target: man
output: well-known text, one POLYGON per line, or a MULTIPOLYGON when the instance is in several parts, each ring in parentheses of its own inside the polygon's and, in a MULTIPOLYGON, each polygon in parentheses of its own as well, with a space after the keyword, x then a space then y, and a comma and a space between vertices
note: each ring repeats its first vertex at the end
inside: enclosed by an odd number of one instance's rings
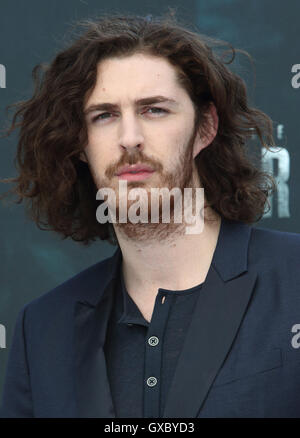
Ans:
MULTIPOLYGON (((272 140, 270 119, 260 111, 248 106, 244 82, 224 65, 208 46, 209 40, 180 26, 170 19, 150 20, 139 17, 110 16, 88 23, 88 31, 70 47, 58 55, 46 71, 44 81, 31 101, 25 102, 19 111, 22 121, 18 154, 22 157, 17 189, 20 196, 32 199, 31 210, 37 223, 43 213, 53 230, 86 243, 96 238, 107 239, 119 246, 113 256, 94 265, 24 306, 18 316, 9 357, 0 415, 8 417, 145 417, 149 418, 244 417, 300 417, 300 355, 298 335, 300 321, 299 268, 300 240, 297 234, 255 228, 250 225, 262 216, 269 191, 270 177, 261 172, 246 156, 244 147, 254 128, 263 144, 272 140), (121 180, 130 188, 144 189, 146 193, 139 210, 146 208, 148 220, 154 206, 150 193, 153 188, 179 188, 183 198, 186 187, 194 190, 204 189, 204 227, 201 233, 186 234, 187 221, 162 222, 163 204, 160 200, 159 221, 102 223, 96 220, 96 192, 102 188, 110 189, 115 195, 117 213, 126 200, 128 213, 134 203, 119 189, 121 180)), ((171 219, 179 202, 179 195, 171 203, 171 219)), ((113 205, 111 200, 107 206, 111 214, 113 205)))

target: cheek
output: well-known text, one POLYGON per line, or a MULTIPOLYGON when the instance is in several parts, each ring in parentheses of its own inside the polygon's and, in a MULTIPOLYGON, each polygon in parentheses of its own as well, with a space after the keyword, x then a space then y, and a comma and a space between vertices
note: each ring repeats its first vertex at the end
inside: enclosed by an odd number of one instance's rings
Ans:
POLYGON ((185 133, 182 128, 173 125, 167 129, 162 129, 155 131, 150 132, 148 137, 148 142, 146 141, 153 149, 161 155, 165 153, 167 155, 170 153, 178 151, 184 144, 186 137, 185 133))
POLYGON ((100 160, 100 156, 102 162, 106 162, 109 156, 109 150, 107 146, 107 145, 111 143, 102 135, 101 136, 95 132, 91 131, 88 135, 88 145, 87 145, 85 150, 88 157, 91 162, 97 162, 97 164, 100 160))
POLYGON ((92 144, 88 144, 85 150, 85 151, 89 164, 89 165, 94 176, 98 179, 98 177, 103 178, 104 173, 106 169, 111 163, 111 158, 107 152, 106 154, 104 149, 100 149, 99 145, 92 144))

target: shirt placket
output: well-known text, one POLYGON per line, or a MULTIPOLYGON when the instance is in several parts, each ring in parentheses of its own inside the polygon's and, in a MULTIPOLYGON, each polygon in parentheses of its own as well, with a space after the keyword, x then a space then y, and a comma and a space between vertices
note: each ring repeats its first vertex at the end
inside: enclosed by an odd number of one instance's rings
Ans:
POLYGON ((144 418, 159 418, 160 406, 161 368, 162 364, 163 344, 164 334, 167 322, 169 312, 172 302, 172 296, 159 290, 156 299, 151 321, 147 331, 145 342, 144 380, 144 418))

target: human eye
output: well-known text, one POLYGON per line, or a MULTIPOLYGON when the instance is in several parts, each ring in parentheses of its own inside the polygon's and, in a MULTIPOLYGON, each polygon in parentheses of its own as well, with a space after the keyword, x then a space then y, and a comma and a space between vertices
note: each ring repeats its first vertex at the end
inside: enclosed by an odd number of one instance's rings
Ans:
POLYGON ((164 109, 160 107, 150 107, 148 108, 147 108, 146 112, 151 111, 149 110, 154 110, 154 113, 152 114, 159 114, 168 113, 169 111, 164 109))
POLYGON ((103 120, 108 118, 109 117, 104 117, 102 116, 110 115, 113 113, 106 112, 104 113, 98 114, 98 115, 92 118, 92 121, 93 123, 99 120, 103 120))

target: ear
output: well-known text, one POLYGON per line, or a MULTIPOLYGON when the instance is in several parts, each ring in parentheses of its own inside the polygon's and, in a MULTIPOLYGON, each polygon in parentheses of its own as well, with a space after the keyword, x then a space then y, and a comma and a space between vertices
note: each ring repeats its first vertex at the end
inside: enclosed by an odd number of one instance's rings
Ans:
POLYGON ((88 163, 87 157, 86 156, 85 151, 82 151, 79 156, 80 160, 86 163, 88 163))
POLYGON ((216 108, 214 104, 215 103, 211 103, 207 111, 206 115, 206 119, 203 126, 200 127, 194 142, 193 155, 193 159, 198 155, 200 151, 206 147, 211 144, 217 133, 218 127, 218 117, 216 108))

